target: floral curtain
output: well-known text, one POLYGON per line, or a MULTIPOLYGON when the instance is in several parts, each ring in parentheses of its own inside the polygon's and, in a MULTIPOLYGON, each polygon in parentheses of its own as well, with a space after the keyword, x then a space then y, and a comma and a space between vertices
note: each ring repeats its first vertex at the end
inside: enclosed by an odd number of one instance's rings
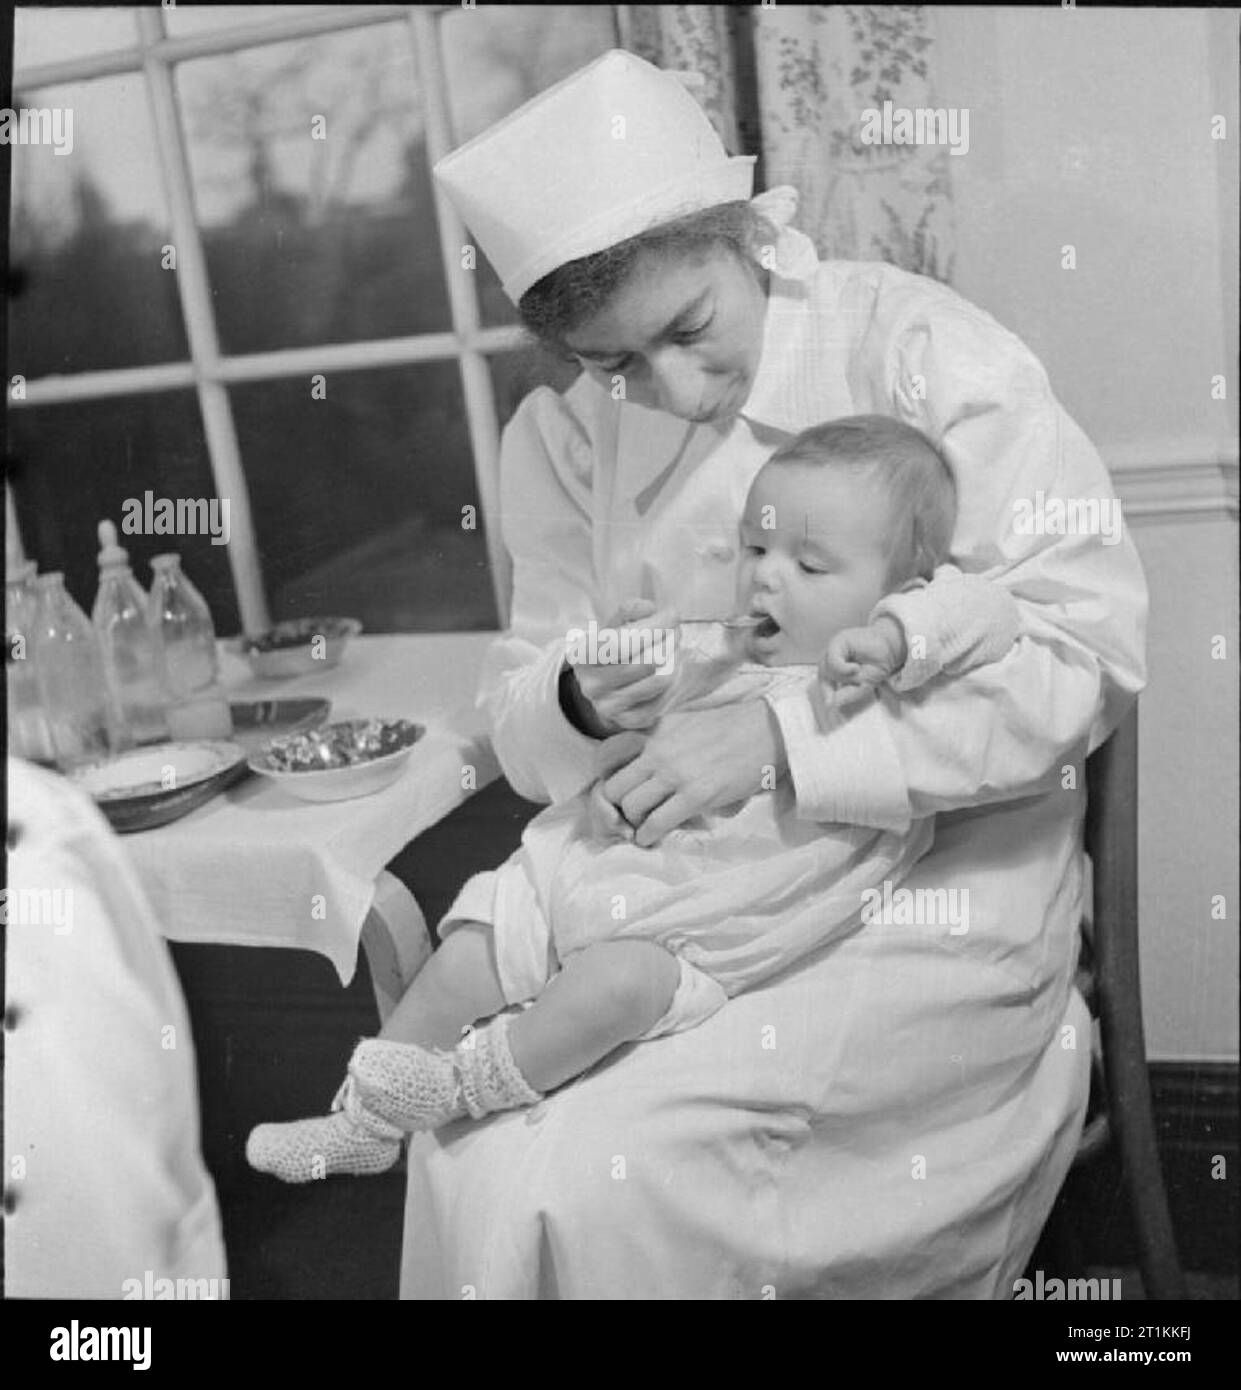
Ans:
POLYGON ((811 236, 821 257, 884 261, 946 281, 952 277, 955 241, 948 148, 931 145, 862 143, 864 111, 882 111, 885 100, 906 111, 935 106, 932 21, 923 6, 840 6, 777 4, 742 7, 707 5, 642 5, 617 8, 622 44, 661 67, 693 70, 704 79, 695 91, 729 151, 760 154, 761 187, 791 184, 802 194, 796 223, 811 236), (758 108, 749 121, 749 97, 758 108))

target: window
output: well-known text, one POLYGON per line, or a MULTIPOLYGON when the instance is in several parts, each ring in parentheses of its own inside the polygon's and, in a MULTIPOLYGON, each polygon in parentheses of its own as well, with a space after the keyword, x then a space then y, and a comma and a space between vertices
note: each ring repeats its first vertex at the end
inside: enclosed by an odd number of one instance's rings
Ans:
POLYGON ((523 395, 542 380, 563 388, 574 373, 530 347, 489 263, 462 270, 459 247, 470 240, 430 179, 433 161, 618 41, 611 7, 290 6, 17 11, 13 106, 72 112, 72 146, 62 155, 46 144, 13 145, 12 263, 23 279, 10 310, 10 365, 26 384, 8 419, 12 501, 24 546, 43 570, 64 569, 70 591, 89 610, 95 587, 96 522, 106 516, 120 523, 127 499, 217 497, 229 501, 230 536, 124 536, 142 581, 150 555, 175 548, 211 605, 218 631, 258 630, 274 619, 337 613, 359 616, 369 631, 493 628, 504 619, 508 572, 492 517, 499 431, 523 395))

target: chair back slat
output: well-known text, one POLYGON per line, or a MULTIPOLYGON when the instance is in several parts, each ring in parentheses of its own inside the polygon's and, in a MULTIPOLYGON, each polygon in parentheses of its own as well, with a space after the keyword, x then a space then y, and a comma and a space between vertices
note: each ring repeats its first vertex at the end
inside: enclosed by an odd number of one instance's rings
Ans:
POLYGON ((1138 731, 1136 702, 1110 738, 1087 759, 1088 803, 1083 837, 1093 870, 1091 953, 1097 991, 1103 1053, 1108 1127, 1117 1139, 1135 1221, 1144 1284, 1149 1299, 1184 1298, 1184 1288, 1160 1166, 1151 1105, 1142 1013, 1138 926, 1138 731))

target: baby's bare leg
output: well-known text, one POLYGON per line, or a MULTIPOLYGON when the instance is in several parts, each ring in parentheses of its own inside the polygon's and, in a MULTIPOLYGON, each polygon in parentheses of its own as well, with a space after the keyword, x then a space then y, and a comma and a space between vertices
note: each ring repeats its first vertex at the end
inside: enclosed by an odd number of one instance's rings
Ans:
POLYGON ((413 1043, 428 1048, 452 1048, 461 1040, 462 1030, 479 1019, 488 1017, 506 1007, 495 963, 492 930, 485 925, 470 922, 449 933, 408 988, 379 1033, 380 1038, 394 1042, 413 1043))
POLYGON ((513 1018, 507 1034, 512 1057, 528 1084, 538 1092, 547 1092, 573 1078, 618 1047, 641 1036, 667 1012, 681 976, 676 957, 656 943, 639 939, 598 942, 571 955, 531 1008, 513 1018))

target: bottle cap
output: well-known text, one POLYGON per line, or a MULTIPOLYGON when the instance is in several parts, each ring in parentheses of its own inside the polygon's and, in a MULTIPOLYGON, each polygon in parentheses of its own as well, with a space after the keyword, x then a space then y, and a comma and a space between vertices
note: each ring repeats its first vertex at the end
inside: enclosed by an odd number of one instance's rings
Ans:
POLYGON ((105 519, 98 523, 97 531, 101 547, 98 557, 99 569, 122 567, 128 567, 128 552, 118 544, 116 528, 113 522, 105 519))
POLYGON ((150 562, 152 570, 157 571, 174 567, 180 564, 180 553, 171 552, 153 556, 150 562))

